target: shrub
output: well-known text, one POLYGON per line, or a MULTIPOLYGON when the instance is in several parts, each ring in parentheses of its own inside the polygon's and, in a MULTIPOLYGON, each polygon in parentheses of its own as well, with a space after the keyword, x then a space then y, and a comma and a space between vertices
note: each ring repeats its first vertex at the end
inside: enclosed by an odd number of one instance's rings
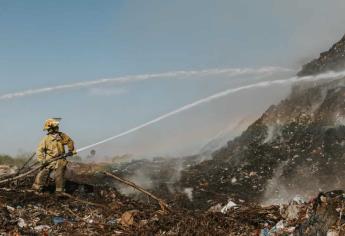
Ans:
POLYGON ((5 165, 16 166, 21 167, 31 156, 31 154, 22 154, 15 157, 13 157, 9 155, 4 154, 0 154, 0 165, 5 165))

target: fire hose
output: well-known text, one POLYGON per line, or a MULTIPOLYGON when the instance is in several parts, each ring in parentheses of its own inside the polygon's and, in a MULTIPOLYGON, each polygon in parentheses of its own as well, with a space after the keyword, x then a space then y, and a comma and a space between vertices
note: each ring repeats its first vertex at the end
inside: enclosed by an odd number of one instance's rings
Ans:
POLYGON ((63 156, 56 157, 46 161, 44 164, 40 164, 39 166, 35 167, 39 162, 34 163, 28 171, 13 177, 10 177, 6 179, 0 181, 0 184, 6 183, 20 179, 33 173, 47 166, 51 163, 60 159, 66 158, 67 156, 65 155, 61 155, 63 156))
MULTIPOLYGON (((103 172, 104 175, 112 178, 117 180, 122 183, 130 186, 147 195, 158 202, 163 212, 169 212, 172 210, 169 206, 164 200, 159 198, 132 182, 119 177, 111 173, 107 172, 103 172)), ((2 184, 14 181, 20 179, 24 178, 24 177, 34 173, 39 170, 47 166, 51 163, 60 159, 65 159, 68 155, 64 154, 64 155, 48 160, 42 164, 38 165, 40 166, 35 166, 40 162, 37 162, 30 166, 30 168, 28 171, 18 175, 15 175, 11 177, 1 180, 0 179, 0 184, 2 184)), ((28 162, 26 162, 21 169, 25 166, 28 162)), ((68 197, 72 197, 68 194, 65 194, 70 196, 68 197)))

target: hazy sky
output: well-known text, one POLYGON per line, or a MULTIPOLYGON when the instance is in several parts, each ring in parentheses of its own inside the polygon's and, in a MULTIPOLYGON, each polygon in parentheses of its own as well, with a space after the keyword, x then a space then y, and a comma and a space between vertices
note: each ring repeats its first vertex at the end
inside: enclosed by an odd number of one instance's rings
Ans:
MULTIPOLYGON (((128 1, 77 0, 73 1, 0 0, 0 95, 31 89, 121 76, 184 70, 202 70, 212 68, 232 68, 278 66, 295 69, 328 48, 345 34, 345 0, 263 0, 259 1, 245 0, 238 1, 234 0, 128 1)), ((43 133, 42 128, 45 119, 51 117, 63 117, 62 128, 76 140, 77 146, 83 146, 131 128, 188 103, 225 89, 269 78, 264 76, 227 77, 218 75, 205 78, 194 77, 180 80, 157 80, 118 84, 108 84, 41 94, 0 101, 0 115, 1 132, 0 153, 16 154, 19 150, 28 151, 34 150, 43 133)), ((272 103, 278 101, 288 92, 288 88, 279 87, 241 93, 185 113, 101 147, 109 154, 133 153, 147 155, 165 154, 178 155, 189 153, 233 123, 256 117, 272 103)))

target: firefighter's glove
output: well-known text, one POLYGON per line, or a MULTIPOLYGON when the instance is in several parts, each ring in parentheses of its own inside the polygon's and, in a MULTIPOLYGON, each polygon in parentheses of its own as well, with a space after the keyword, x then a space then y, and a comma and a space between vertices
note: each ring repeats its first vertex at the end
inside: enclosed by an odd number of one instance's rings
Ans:
POLYGON ((66 154, 66 157, 69 157, 74 155, 74 152, 70 151, 66 154))

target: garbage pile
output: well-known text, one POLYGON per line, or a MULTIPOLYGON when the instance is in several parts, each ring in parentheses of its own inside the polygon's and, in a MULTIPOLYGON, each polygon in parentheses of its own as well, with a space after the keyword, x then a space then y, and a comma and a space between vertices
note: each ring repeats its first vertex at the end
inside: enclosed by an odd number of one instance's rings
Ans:
POLYGON ((198 208, 206 208, 211 206, 214 201, 224 200, 229 196, 235 199, 241 199, 247 201, 261 202, 269 198, 280 198, 284 200, 298 194, 313 196, 320 191, 329 191, 333 189, 345 189, 345 106, 344 102, 345 96, 344 78, 334 81, 321 83, 304 89, 296 88, 290 96, 279 104, 271 107, 240 136, 231 141, 224 147, 214 153, 212 159, 197 164, 183 170, 178 184, 180 189, 193 188, 193 205, 198 208))
MULTIPOLYGON (((312 197, 320 191, 329 191, 333 189, 345 189, 345 102, 345 78, 340 79, 296 84, 293 88, 290 96, 276 105, 272 105, 263 115, 238 137, 228 142, 225 146, 213 153, 213 159, 196 164, 184 169, 177 184, 180 189, 190 189, 194 200, 188 205, 192 208, 199 208, 206 209, 218 201, 224 201, 229 197, 238 200, 243 200, 253 202, 266 202, 271 199, 277 199, 283 201, 297 194, 312 197)), ((338 43, 334 44, 328 52, 322 53, 320 58, 304 66, 298 75, 310 75, 331 70, 345 70, 345 35, 338 43)))
POLYGON ((345 195, 343 191, 333 191, 331 192, 321 193, 315 198, 307 202, 302 198, 297 196, 287 204, 264 206, 242 202, 238 204, 232 201, 225 204, 217 204, 206 211, 202 213, 198 211, 181 211, 173 216, 167 215, 163 216, 160 220, 154 223, 150 223, 145 227, 150 227, 151 231, 160 235, 222 235, 265 236, 284 236, 288 235, 295 236, 316 236, 314 235, 340 236, 345 235, 345 218, 344 213, 345 195))
POLYGON ((38 193, 31 190, 32 177, 0 188, 0 235, 129 235, 247 235, 259 236, 288 235, 345 235, 345 223, 344 219, 345 195, 343 191, 336 191, 321 193, 315 198, 307 202, 301 197, 295 197, 289 204, 263 206, 237 199, 231 199, 217 203, 206 210, 198 209, 193 210, 181 207, 175 202, 170 201, 171 212, 163 212, 155 201, 148 199, 144 201, 136 201, 119 193, 116 189, 110 186, 97 186, 66 181, 67 194, 55 194, 50 184, 44 193, 38 193))
POLYGON ((270 199, 279 199, 275 202, 283 202, 299 194, 308 197, 313 197, 320 191, 330 191, 334 189, 345 189, 345 102, 345 79, 332 80, 295 87, 290 96, 279 104, 272 106, 240 136, 228 142, 226 146, 213 153, 213 159, 202 161, 196 157, 175 158, 164 158, 137 161, 113 167, 119 174, 135 181, 139 181, 160 197, 172 201, 179 207, 205 210, 220 202, 225 202, 229 197, 237 201, 274 203, 270 199))
POLYGON ((297 74, 300 76, 312 75, 316 74, 326 72, 330 70, 336 71, 339 70, 343 70, 345 67, 345 35, 341 40, 332 46, 328 51, 321 53, 319 58, 313 60, 309 63, 303 66, 302 70, 297 74))
MULTIPOLYGON (((102 235, 121 234, 125 232, 131 232, 133 223, 130 217, 149 219, 160 214, 159 207, 152 203, 139 203, 118 193, 116 189, 105 186, 101 187, 83 184, 79 184, 68 181, 66 184, 67 190, 67 194, 56 194, 48 187, 44 193, 38 193, 30 189, 30 184, 34 180, 30 178, 19 184, 6 186, 0 189, 0 235, 55 235, 59 234, 66 235, 102 235)), ((145 221, 138 221, 144 225, 145 221)))

